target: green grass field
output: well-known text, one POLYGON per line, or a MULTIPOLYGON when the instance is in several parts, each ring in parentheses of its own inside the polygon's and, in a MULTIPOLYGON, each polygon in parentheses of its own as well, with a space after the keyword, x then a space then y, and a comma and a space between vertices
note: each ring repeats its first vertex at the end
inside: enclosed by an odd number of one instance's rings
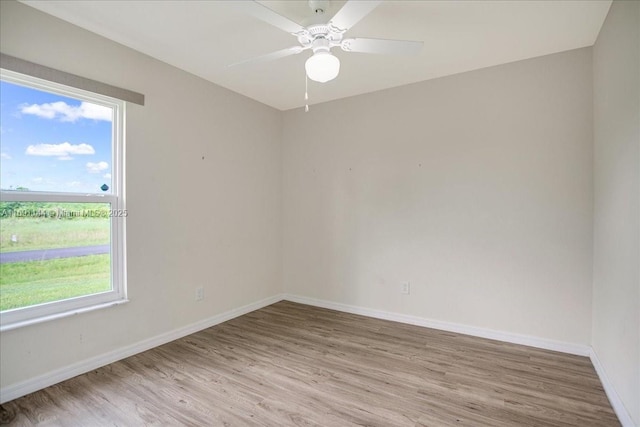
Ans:
POLYGON ((0 252, 7 252, 42 249, 108 244, 110 240, 110 218, 84 218, 71 220, 67 219, 43 218, 24 218, 12 217, 0 219, 0 252), (16 237, 17 242, 12 242, 12 236, 16 237))
MULTIPOLYGON (((39 261, 8 263, 0 264, 0 311, 55 301, 110 290, 110 256, 106 254, 39 261)), ((72 219, 13 217, 0 218, 0 252, 7 252, 108 244, 110 240, 110 218, 76 218, 72 219)))
POLYGON ((88 256, 29 262, 21 262, 0 264, 0 310, 5 310, 65 299, 88 294, 102 292, 110 290, 110 263, 109 254, 88 256))

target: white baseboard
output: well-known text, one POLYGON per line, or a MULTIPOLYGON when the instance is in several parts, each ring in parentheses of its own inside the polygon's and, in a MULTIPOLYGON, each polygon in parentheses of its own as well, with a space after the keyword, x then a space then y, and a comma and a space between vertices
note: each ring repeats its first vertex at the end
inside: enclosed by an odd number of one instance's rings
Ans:
POLYGON ((117 361, 183 337, 248 313, 282 300, 284 296, 280 294, 237 308, 233 309, 212 317, 156 336, 134 344, 91 358, 73 364, 31 379, 0 389, 0 403, 6 402, 55 384, 117 361))
POLYGON ((289 301, 355 314, 376 318, 452 332, 501 341, 582 356, 589 356, 591 347, 587 345, 563 342, 542 338, 505 332, 425 318, 344 304, 289 294, 285 294, 284 299, 289 301))
POLYGON ((603 366, 593 348, 591 348, 589 356, 602 384, 610 403, 623 427, 637 427, 609 379, 603 366))

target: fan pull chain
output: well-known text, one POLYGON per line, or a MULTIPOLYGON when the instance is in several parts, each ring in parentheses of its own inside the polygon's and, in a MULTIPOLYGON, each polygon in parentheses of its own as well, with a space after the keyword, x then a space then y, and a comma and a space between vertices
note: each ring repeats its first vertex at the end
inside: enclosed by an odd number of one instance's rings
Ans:
POLYGON ((305 70, 305 97, 304 95, 305 103, 305 112, 309 112, 309 108, 308 101, 309 97, 308 96, 308 77, 305 70))

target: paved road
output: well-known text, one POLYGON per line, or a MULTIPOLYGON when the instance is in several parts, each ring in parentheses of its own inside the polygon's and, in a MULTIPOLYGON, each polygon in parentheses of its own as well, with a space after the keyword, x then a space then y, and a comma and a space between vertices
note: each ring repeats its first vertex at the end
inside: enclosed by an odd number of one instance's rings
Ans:
POLYGON ((101 245, 48 249, 13 252, 6 252, 0 253, 0 263, 23 262, 29 261, 44 260, 92 255, 106 254, 110 252, 110 245, 101 245))

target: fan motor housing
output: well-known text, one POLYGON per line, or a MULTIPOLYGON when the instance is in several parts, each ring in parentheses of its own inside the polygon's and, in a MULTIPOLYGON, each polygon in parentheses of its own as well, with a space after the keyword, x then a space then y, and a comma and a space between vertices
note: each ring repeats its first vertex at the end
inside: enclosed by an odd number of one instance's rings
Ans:
POLYGON ((306 31, 302 34, 298 34, 298 42, 304 47, 314 46, 315 45, 314 41, 318 39, 325 39, 329 41, 332 47, 333 46, 339 45, 342 38, 342 33, 334 31, 329 25, 323 24, 313 25, 305 28, 306 31))

